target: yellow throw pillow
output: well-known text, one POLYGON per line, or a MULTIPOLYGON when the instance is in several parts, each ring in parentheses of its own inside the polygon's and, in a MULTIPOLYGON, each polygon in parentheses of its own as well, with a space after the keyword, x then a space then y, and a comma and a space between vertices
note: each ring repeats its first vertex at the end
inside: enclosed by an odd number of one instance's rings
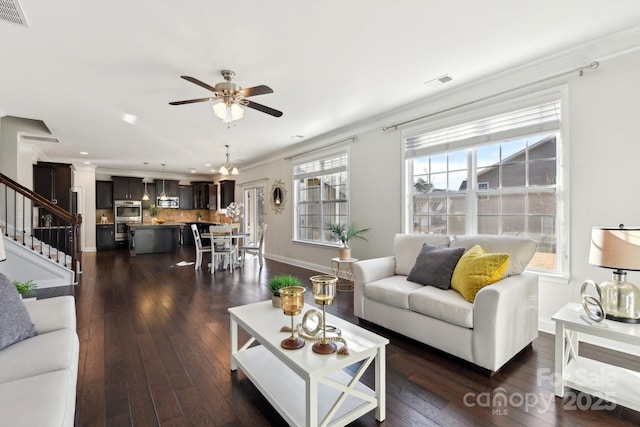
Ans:
POLYGON ((479 245, 475 245, 464 254, 458 262, 454 270, 451 281, 451 287, 457 291, 468 301, 473 303, 477 293, 484 287, 500 280, 508 267, 509 259, 509 255, 504 253, 486 253, 479 245))

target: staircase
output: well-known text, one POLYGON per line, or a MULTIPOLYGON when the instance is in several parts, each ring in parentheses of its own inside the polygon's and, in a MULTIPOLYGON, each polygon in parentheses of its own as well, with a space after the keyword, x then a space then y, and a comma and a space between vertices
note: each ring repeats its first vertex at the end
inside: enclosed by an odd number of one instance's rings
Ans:
POLYGON ((63 286, 76 283, 75 275, 80 273, 81 260, 80 239, 80 227, 82 220, 81 215, 74 215, 52 203, 45 198, 0 173, 0 225, 11 272, 11 279, 16 280, 34 280, 40 288, 56 286, 63 286))

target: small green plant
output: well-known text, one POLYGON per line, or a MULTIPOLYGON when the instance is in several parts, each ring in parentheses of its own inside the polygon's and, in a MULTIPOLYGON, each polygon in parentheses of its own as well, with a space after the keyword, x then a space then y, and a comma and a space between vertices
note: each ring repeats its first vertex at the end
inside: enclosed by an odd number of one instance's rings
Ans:
POLYGON ((284 287, 295 286, 302 286, 301 281, 297 278, 290 275, 278 275, 280 276, 275 276, 268 281, 267 286, 271 291, 274 296, 279 296, 279 290, 284 287))
POLYGON ((149 208, 149 214, 150 216, 155 217, 159 214, 162 209, 156 205, 154 204, 152 204, 149 208))
POLYGON ((27 295, 27 296, 34 295, 37 288, 37 285, 32 281, 34 280, 28 280, 24 282, 17 281, 13 281, 13 283, 17 290, 19 294, 24 296, 27 295))
POLYGON ((339 240, 344 248, 349 248, 349 241, 354 238, 359 238, 364 240, 368 240, 361 235, 370 230, 370 228, 358 229, 356 225, 352 224, 348 226, 338 223, 327 222, 326 226, 331 234, 335 239, 339 240))

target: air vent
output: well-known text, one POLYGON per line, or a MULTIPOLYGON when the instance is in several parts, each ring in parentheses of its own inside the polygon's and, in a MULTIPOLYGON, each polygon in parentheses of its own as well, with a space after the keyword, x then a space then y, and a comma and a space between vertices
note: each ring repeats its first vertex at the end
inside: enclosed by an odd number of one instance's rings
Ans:
POLYGON ((9 22, 24 26, 29 27, 21 6, 18 0, 0 0, 0 20, 9 22))
POLYGON ((424 84, 429 87, 434 87, 439 86, 452 80, 452 79, 453 78, 446 74, 426 82, 424 84))
POLYGON ((54 137, 41 136, 31 135, 22 135, 22 140, 26 142, 29 141, 50 142, 54 143, 58 143, 60 142, 58 138, 54 137))

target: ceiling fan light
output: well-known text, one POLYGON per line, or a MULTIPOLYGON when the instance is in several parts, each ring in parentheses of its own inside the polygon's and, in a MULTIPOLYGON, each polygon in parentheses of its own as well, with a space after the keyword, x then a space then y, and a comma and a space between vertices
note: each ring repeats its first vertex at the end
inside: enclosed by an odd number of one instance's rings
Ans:
POLYGON ((223 101, 213 105, 213 111, 216 116, 223 120, 224 123, 229 123, 241 119, 244 115, 244 109, 237 104, 232 102, 228 104, 223 101))

